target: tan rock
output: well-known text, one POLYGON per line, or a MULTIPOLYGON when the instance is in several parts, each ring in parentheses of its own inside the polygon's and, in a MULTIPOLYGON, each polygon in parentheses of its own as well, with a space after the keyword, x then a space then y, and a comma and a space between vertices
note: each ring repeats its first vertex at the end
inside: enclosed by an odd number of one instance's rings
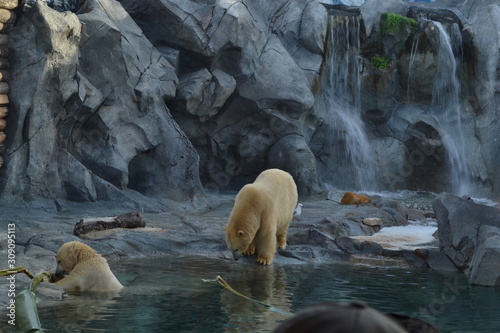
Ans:
POLYGON ((0 119, 6 118, 8 114, 8 107, 4 106, 0 106, 0 119))
POLYGON ((4 131, 6 129, 7 123, 6 119, 0 119, 0 131, 4 131))
POLYGON ((346 192, 342 198, 340 203, 343 204, 351 204, 355 205, 362 204, 370 203, 372 201, 369 197, 351 192, 346 192))
POLYGON ((372 226, 370 227, 377 226, 382 226, 382 220, 379 218, 373 217, 369 217, 371 218, 364 218, 362 221, 362 223, 368 226, 372 226))
POLYGON ((6 134, 4 132, 0 132, 0 144, 3 144, 6 138, 6 134))

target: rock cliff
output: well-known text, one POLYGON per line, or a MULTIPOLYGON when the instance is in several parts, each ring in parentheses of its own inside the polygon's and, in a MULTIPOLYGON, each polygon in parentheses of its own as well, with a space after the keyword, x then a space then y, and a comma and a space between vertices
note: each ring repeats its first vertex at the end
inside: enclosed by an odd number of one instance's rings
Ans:
POLYGON ((174 97, 178 80, 173 67, 146 38, 141 30, 118 3, 110 1, 86 1, 77 14, 55 11, 42 2, 38 2, 22 16, 10 36, 12 82, 10 95, 12 100, 7 133, 8 161, 3 171, 3 196, 15 196, 27 199, 39 197, 50 198, 63 198, 75 201, 96 201, 127 196, 127 190, 177 200, 187 200, 202 191, 198 170, 199 157, 189 140, 174 120, 164 101, 174 97))
POLYGON ((38 0, 25 13, 20 10, 9 41, 11 107, 7 120, 4 165, 0 170, 0 191, 2 198, 63 198, 82 202, 116 198, 188 200, 208 190, 236 190, 256 177, 264 168, 279 167, 293 174, 302 197, 317 193, 325 179, 333 186, 348 184, 355 166, 341 163, 348 129, 339 129, 326 120, 336 121, 322 95, 328 88, 323 77, 330 60, 326 42, 330 33, 329 15, 338 14, 359 17, 359 49, 339 50, 359 54, 360 115, 374 166, 377 189, 403 189, 462 192, 474 195, 499 195, 500 177, 495 167, 500 164, 498 134, 500 29, 497 24, 500 8, 496 1, 437 1, 430 3, 391 0, 378 7, 377 1, 367 0, 359 7, 331 7, 315 1, 200 1, 160 0, 135 1, 81 0, 73 13, 62 9, 73 8, 74 2, 57 1, 56 11, 38 0), (441 29, 447 33, 454 65, 452 84, 440 77, 441 29), (395 30, 382 27, 388 12, 417 22, 395 30), (459 112, 442 111, 453 100, 459 112), (466 185, 455 182, 466 178, 466 185))

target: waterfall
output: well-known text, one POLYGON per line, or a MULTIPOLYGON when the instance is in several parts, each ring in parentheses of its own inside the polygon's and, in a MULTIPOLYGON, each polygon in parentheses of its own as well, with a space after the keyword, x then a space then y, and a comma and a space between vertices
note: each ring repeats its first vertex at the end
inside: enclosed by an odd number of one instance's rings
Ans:
POLYGON ((361 116, 361 70, 360 43, 360 18, 355 16, 335 14, 330 16, 330 35, 326 63, 324 89, 323 95, 327 110, 324 121, 332 131, 328 138, 329 157, 326 162, 331 176, 326 181, 337 188, 364 189, 374 189, 375 185, 376 166, 361 116))
POLYGON ((415 60, 418 48, 419 42, 418 33, 414 38, 412 44, 410 55, 408 70, 407 85, 407 98, 409 103, 412 99, 411 90, 411 79, 414 73, 415 68, 415 60))
POLYGON ((458 51, 460 47, 453 47, 456 45, 461 46, 462 42, 458 26, 455 23, 452 27, 452 31, 455 42, 451 39, 449 34, 440 22, 433 22, 434 27, 439 31, 439 38, 438 67, 434 82, 432 96, 432 108, 435 116, 441 126, 440 131, 443 143, 447 152, 450 173, 451 191, 457 195, 469 194, 472 189, 471 178, 471 174, 466 162, 465 144, 464 131, 461 118, 461 112, 460 91, 461 87, 458 70, 460 55, 458 51))

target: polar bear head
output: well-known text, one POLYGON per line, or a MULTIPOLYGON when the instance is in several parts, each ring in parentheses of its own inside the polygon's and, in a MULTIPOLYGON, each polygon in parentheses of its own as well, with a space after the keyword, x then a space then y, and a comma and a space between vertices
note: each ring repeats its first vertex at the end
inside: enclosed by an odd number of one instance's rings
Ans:
POLYGON ((249 255, 253 254, 254 250, 250 249, 250 245, 253 240, 253 235, 251 235, 247 232, 241 229, 235 230, 232 228, 226 227, 226 242, 228 249, 232 251, 233 257, 236 260, 240 258, 244 255, 249 255))
POLYGON ((62 245, 57 254, 56 257, 57 262, 56 275, 61 276, 68 274, 74 269, 77 264, 90 258, 94 257, 99 256, 96 251, 89 246, 83 243, 75 241, 71 241, 73 242, 68 242, 62 245))

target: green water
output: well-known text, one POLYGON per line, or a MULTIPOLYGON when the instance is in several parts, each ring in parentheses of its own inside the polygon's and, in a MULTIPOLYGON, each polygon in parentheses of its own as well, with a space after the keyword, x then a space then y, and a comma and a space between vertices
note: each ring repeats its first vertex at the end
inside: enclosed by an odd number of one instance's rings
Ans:
POLYGON ((126 288, 108 299, 97 299, 93 296, 71 296, 61 301, 53 301, 39 306, 40 319, 47 332, 269 332, 288 316, 274 312, 237 296, 221 287, 201 281, 220 275, 235 289, 246 295, 284 311, 294 313, 308 305, 323 301, 361 300, 382 311, 416 316, 432 323, 443 332, 500 332, 500 290, 494 288, 470 287, 462 276, 457 274, 446 276, 430 271, 367 267, 342 264, 314 265, 276 265, 265 267, 240 262, 210 259, 198 257, 167 257, 158 259, 127 260, 111 263, 112 269, 126 288))

